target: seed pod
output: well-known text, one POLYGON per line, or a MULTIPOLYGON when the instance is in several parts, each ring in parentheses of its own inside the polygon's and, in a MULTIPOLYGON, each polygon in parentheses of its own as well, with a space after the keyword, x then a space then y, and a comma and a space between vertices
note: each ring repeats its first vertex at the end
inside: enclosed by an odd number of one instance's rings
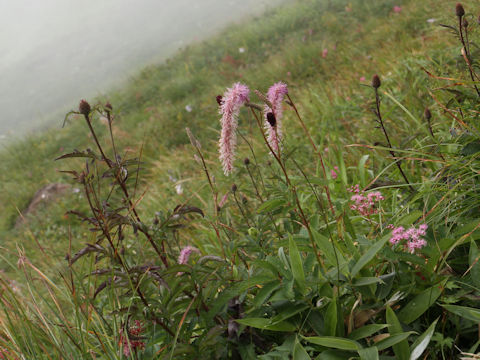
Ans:
POLYGON ((457 3, 456 6, 455 10, 456 12, 456 16, 460 18, 464 16, 465 15, 465 11, 461 3, 457 3))
POLYGON ((90 105, 87 101, 82 99, 79 104, 79 112, 85 116, 88 116, 91 111, 91 109, 90 105))
POLYGON ((378 89, 381 85, 381 81, 378 75, 376 73, 372 78, 372 83, 371 83, 373 88, 378 89))

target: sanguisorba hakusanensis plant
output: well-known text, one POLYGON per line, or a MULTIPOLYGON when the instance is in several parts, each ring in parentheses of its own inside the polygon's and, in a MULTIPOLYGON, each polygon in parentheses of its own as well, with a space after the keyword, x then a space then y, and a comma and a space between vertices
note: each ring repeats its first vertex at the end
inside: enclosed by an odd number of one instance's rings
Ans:
MULTIPOLYGON (((384 143, 361 146, 372 151, 358 163, 345 164, 346 149, 337 147, 337 153, 320 151, 323 147, 316 132, 301 116, 303 105, 293 100, 295 92, 283 82, 275 82, 265 93, 255 91, 258 103, 251 102, 248 86, 237 82, 217 98, 220 114, 219 167, 208 158, 210 153, 187 128, 187 132, 195 151, 195 157, 206 176, 210 194, 198 193, 201 205, 185 203, 146 217, 140 214, 141 159, 125 157, 116 146, 112 130, 115 121, 111 104, 92 107, 83 100, 74 119, 85 121, 96 150, 74 151, 59 158, 85 161, 81 170, 67 170, 83 187, 87 206, 70 212, 88 224, 92 234, 86 247, 67 257, 72 280, 68 282, 72 299, 80 299, 88 305, 77 308, 88 316, 78 316, 67 337, 85 358, 178 359, 324 359, 377 359, 381 357, 401 359, 449 359, 462 352, 478 351, 480 253, 476 242, 480 226, 478 213, 480 194, 478 186, 480 139, 478 130, 478 63, 474 57, 474 32, 460 3, 455 10, 459 25, 448 27, 459 36, 467 80, 455 79, 455 98, 450 92, 430 91, 436 105, 420 106, 425 122, 412 136, 416 141, 402 142, 390 128, 397 111, 385 111, 386 106, 401 105, 388 91, 389 81, 374 75, 369 90, 376 124, 384 143), (106 118, 108 133, 99 132, 98 117, 106 118), (254 122, 256 133, 243 131, 254 122), (222 171, 232 181, 224 185, 222 171), (234 162, 241 154, 243 166, 234 162), (73 336, 78 328, 82 336, 73 336)), ((30 349, 13 336, 5 336, 0 344, 19 354, 30 349)), ((402 105, 400 109, 416 122, 416 116, 402 105)), ((444 81, 429 72, 432 81, 444 81)))

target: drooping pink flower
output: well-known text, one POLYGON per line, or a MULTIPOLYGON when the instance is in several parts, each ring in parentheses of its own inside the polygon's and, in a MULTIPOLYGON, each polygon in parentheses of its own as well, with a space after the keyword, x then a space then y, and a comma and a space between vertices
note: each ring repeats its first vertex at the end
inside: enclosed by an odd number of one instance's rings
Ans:
POLYGON ((220 101, 220 114, 222 115, 221 122, 221 134, 219 144, 220 159, 222 164, 225 175, 229 175, 233 170, 233 163, 235 156, 235 150, 237 142, 236 133, 238 122, 238 115, 240 108, 245 102, 249 101, 249 89, 246 85, 239 83, 235 83, 232 87, 227 89, 220 101))
POLYGON ((426 224, 420 224, 418 229, 413 226, 406 230, 402 226, 396 227, 393 229, 390 240, 389 240, 392 245, 395 245, 399 243, 403 240, 405 240, 404 246, 412 255, 415 251, 415 249, 419 249, 427 245, 427 242, 422 237, 426 235, 426 231, 428 227, 426 224))
MULTIPOLYGON (((122 351, 125 357, 129 358, 132 350, 136 351, 139 350, 143 350, 145 347, 145 342, 138 340, 130 340, 129 335, 123 335, 123 328, 120 332, 120 339, 119 343, 122 347, 122 351)), ((136 338, 140 337, 144 330, 142 325, 139 320, 135 320, 134 325, 130 327, 128 331, 132 336, 136 338)))
POLYGON ((402 10, 403 9, 399 6, 397 5, 393 7, 394 14, 395 13, 400 13, 402 10))
POLYGON ((322 58, 326 58, 328 54, 328 49, 326 48, 325 47, 322 51, 322 58))
POLYGON ((182 249, 178 258, 178 264, 185 264, 187 263, 192 252, 200 253, 198 252, 200 251, 196 248, 192 246, 187 246, 182 249))
POLYGON ((273 107, 272 109, 266 104, 264 108, 265 126, 268 135, 267 139, 274 152, 278 152, 280 146, 280 142, 282 138, 282 120, 283 112, 282 103, 286 94, 288 93, 288 89, 286 84, 282 82, 277 82, 269 88, 267 94, 267 98, 273 107), (267 118, 267 114, 271 112, 274 114, 275 120, 275 124, 273 127, 270 123, 267 118))

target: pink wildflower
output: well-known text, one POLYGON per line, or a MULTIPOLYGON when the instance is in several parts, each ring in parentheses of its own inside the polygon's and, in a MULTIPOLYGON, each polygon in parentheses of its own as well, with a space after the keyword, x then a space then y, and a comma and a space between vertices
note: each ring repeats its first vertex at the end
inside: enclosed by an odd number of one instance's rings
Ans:
POLYGON ((326 48, 324 48, 322 52, 322 58, 326 58, 328 54, 328 49, 326 48))
POLYGON ((226 90, 220 103, 220 114, 222 114, 221 123, 222 129, 219 144, 220 159, 222 163, 225 175, 229 175, 233 170, 233 163, 235 155, 235 150, 237 141, 236 136, 236 131, 238 123, 237 119, 240 108, 245 102, 249 101, 249 90, 247 86, 240 83, 236 83, 230 88, 226 90))
POLYGON ((119 343, 122 347, 123 353, 125 357, 129 358, 132 350, 136 351, 139 350, 143 350, 145 347, 145 342, 138 340, 130 340, 129 335, 133 337, 138 338, 142 334, 144 330, 140 321, 135 319, 135 324, 129 328, 127 336, 124 336, 123 329, 120 332, 120 339, 119 343))
POLYGON ((363 216, 367 216, 378 213, 378 208, 377 210, 376 204, 385 199, 379 191, 374 191, 366 194, 365 192, 360 190, 359 184, 354 185, 347 191, 355 193, 353 194, 350 200, 354 202, 354 203, 350 205, 351 209, 359 212, 363 216))
POLYGON ((365 76, 361 76, 359 80, 363 82, 366 81, 366 80, 365 76))
POLYGON ((282 102, 285 96, 289 92, 286 84, 282 82, 277 82, 269 88, 267 94, 267 98, 273 107, 272 109, 266 104, 264 110, 265 123, 265 127, 267 131, 268 135, 267 139, 274 152, 278 152, 280 146, 280 142, 282 138, 282 124, 281 120, 283 115, 282 102), (271 126, 267 118, 267 114, 271 112, 274 114, 275 120, 275 125, 271 126))
POLYGON ((399 13, 403 10, 402 9, 401 7, 396 5, 396 6, 393 7, 394 14, 395 13, 399 13))
POLYGON ((415 251, 415 249, 419 249, 427 245, 426 241, 421 237, 426 235, 426 231, 429 226, 425 224, 421 224, 417 229, 413 226, 406 230, 401 226, 394 228, 390 240, 390 244, 394 245, 404 240, 406 241, 405 247, 407 248, 409 252, 413 254, 415 251))
POLYGON ((192 252, 200 253, 198 252, 200 251, 196 248, 191 246, 187 246, 182 249, 178 258, 178 264, 185 264, 187 263, 192 252))
POLYGON ((335 178, 336 180, 338 176, 336 172, 334 172, 336 171, 332 169, 330 172, 331 174, 331 178, 335 180, 335 178))

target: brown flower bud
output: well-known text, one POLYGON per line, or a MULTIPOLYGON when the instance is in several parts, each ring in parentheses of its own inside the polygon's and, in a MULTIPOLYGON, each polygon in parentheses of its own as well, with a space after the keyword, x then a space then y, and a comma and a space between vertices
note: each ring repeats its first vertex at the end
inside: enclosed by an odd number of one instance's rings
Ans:
POLYGON ((456 16, 460 18, 464 16, 465 15, 465 11, 461 3, 457 3, 456 6, 455 10, 456 14, 456 16))
POLYGON ((277 126, 276 125, 276 119, 273 113, 272 112, 268 112, 270 113, 267 113, 267 120, 269 124, 273 127, 277 126))
POLYGON ((237 190, 237 185, 236 184, 232 184, 231 189, 231 191, 235 193, 237 190))
POLYGON ((426 107, 424 113, 424 117, 429 121, 432 117, 432 115, 428 107, 426 107))
POLYGON ((244 159, 244 165, 247 166, 250 164, 250 161, 248 157, 244 159))
POLYGON ((468 22, 466 18, 463 18, 462 23, 462 25, 465 29, 468 28, 469 23, 468 22))
POLYGON ((221 95, 217 95, 216 98, 216 100, 219 106, 221 106, 223 102, 223 97, 221 95))
POLYGON ((113 109, 113 108, 110 102, 107 101, 106 105, 105 103, 105 108, 110 111, 114 110, 113 109))
POLYGON ((91 109, 90 105, 87 101, 82 99, 79 104, 79 112, 84 115, 87 116, 88 116, 91 111, 91 109))
POLYGON ((381 85, 381 81, 378 75, 376 73, 372 78, 372 83, 371 83, 373 88, 378 89, 381 85))

